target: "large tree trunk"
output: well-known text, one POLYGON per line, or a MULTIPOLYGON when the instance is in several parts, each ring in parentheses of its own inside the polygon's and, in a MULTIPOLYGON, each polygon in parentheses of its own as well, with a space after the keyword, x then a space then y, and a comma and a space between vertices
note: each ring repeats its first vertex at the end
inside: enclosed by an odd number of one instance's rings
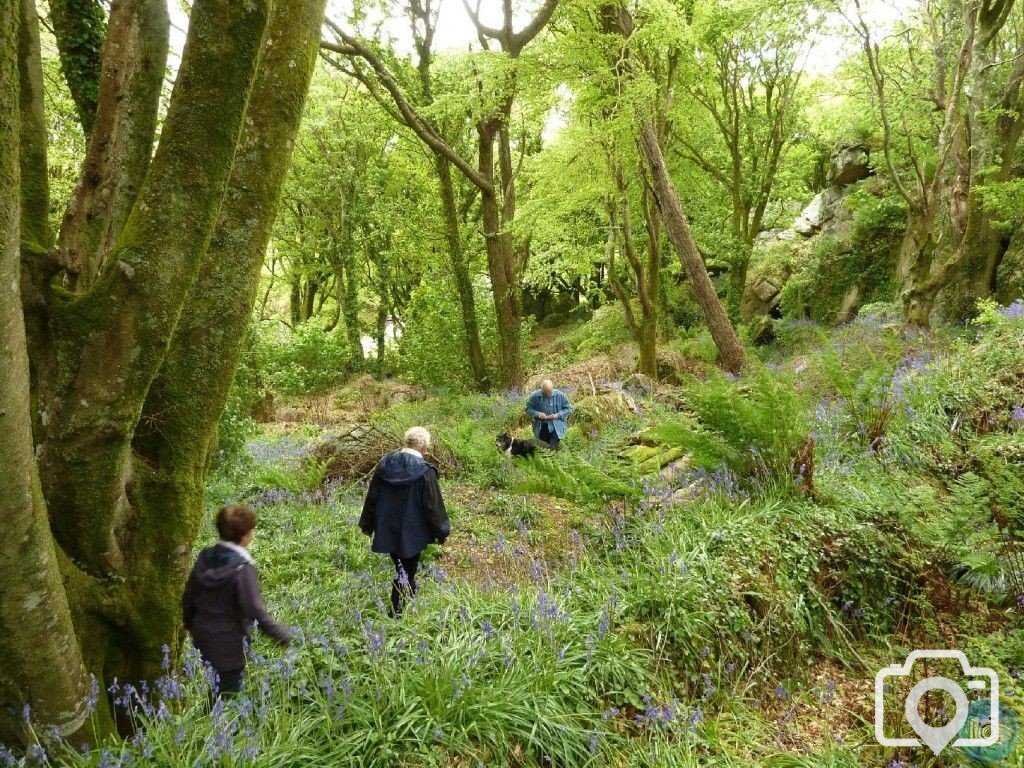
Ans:
MULTIPOLYGON (((1006 182, 1012 177, 1016 150, 1024 128, 1022 112, 1021 85, 1024 81, 1024 59, 1017 58, 999 93, 993 93, 995 77, 1000 68, 993 66, 991 44, 1005 17, 982 11, 981 28, 976 38, 971 63, 973 84, 967 101, 970 133, 963 149, 961 164, 967 167, 969 184, 964 220, 953 222, 962 234, 954 261, 958 264, 957 279, 953 281, 951 309, 954 317, 962 319, 974 314, 977 300, 990 296, 997 288, 997 271, 1008 245, 1008 237, 994 228, 977 189, 980 185, 1006 182), (994 119, 985 115, 986 110, 995 114, 994 119), (996 103, 995 109, 987 105, 990 100, 996 103)), ((1009 10, 1014 4, 1013 0, 1004 0, 994 4, 993 10, 1001 6, 1009 10)))
POLYGON ((476 308, 471 276, 463 249, 454 185, 451 173, 451 163, 440 154, 435 154, 435 168, 438 175, 440 196, 445 220, 445 232, 452 272, 459 301, 466 347, 475 388, 482 393, 490 387, 489 375, 483 353, 476 313, 476 308))
POLYGON ((257 76, 253 84, 227 190, 197 281, 183 308, 168 353, 146 399, 144 413, 133 443, 137 492, 131 497, 139 527, 128 549, 133 571, 146 590, 147 609, 133 628, 124 679, 147 679, 159 674, 160 645, 176 637, 180 626, 180 596, 202 515, 206 472, 217 443, 217 425, 235 374, 255 300, 262 265, 318 51, 318 35, 326 0, 291 0, 275 3, 269 19, 257 76), (164 553, 164 557, 149 557, 152 552, 164 553))
POLYGON ((132 519, 128 490, 131 440, 147 391, 165 356, 183 302, 196 279, 201 260, 209 242, 228 179, 266 19, 266 4, 256 2, 239 5, 212 0, 194 5, 190 32, 157 152, 136 205, 109 258, 108 266, 90 291, 71 300, 55 302, 51 333, 63 340, 57 359, 64 376, 44 398, 49 425, 39 462, 57 542, 94 577, 119 571, 124 565, 120 534, 132 519))
MULTIPOLYGON (((192 7, 189 35, 159 145, 142 188, 96 282, 78 296, 49 286, 57 268, 45 244, 22 240, 23 273, 32 278, 22 285, 34 373, 31 412, 39 414, 36 436, 26 436, 30 407, 25 356, 19 352, 18 328, 9 318, 13 302, 0 302, 0 467, 0 519, 5 531, 29 534, 3 537, 0 554, 0 739, 7 737, 6 713, 30 702, 36 709, 36 727, 77 726, 90 694, 86 669, 95 675, 100 692, 114 675, 123 682, 159 676, 162 644, 180 641, 180 593, 203 508, 204 478, 216 440, 216 427, 237 363, 276 206, 315 59, 324 0, 294 0, 274 5, 267 36, 268 5, 261 1, 197 0, 192 7)), ((45 200, 45 161, 22 151, 22 197, 45 200)), ((4 240, 0 263, 4 286, 17 286, 17 267, 4 240)), ((17 145, 0 134, 0 189, 12 190, 4 163, 17 145)), ((12 103, 2 78, 13 70, 0 66, 0 116, 12 103)), ((38 240, 46 208, 30 207, 36 221, 25 232, 38 240)), ((29 93, 38 56, 20 61, 29 93)), ((22 146, 33 150, 39 139, 22 131, 22 146)), ((30 38, 37 22, 33 9, 25 32, 30 38)), ((1 196, 0 223, 11 210, 1 196)), ((0 133, 11 123, 0 117, 0 133)))
MULTIPOLYGON (((29 365, 20 293, 20 254, 19 87, 18 46, 0 43, 0 530, 0 657, 3 661, 0 677, 0 743, 15 743, 29 739, 21 718, 22 703, 33 702, 35 719, 74 732, 85 719, 89 684, 75 635, 33 457, 33 439, 31 434, 29 365)), ((11 41, 19 39, 19 17, 35 10, 28 3, 7 2, 0 4, 0 40, 11 41)), ((26 23, 21 31, 27 35, 32 28, 26 23)))
POLYGON ((719 299, 691 234, 676 190, 670 179, 658 142, 656 129, 649 121, 644 121, 640 131, 640 144, 652 178, 652 184, 660 213, 670 240, 690 281, 696 300, 701 308, 713 339, 718 349, 720 365, 728 371, 735 373, 741 369, 745 360, 744 350, 719 299))

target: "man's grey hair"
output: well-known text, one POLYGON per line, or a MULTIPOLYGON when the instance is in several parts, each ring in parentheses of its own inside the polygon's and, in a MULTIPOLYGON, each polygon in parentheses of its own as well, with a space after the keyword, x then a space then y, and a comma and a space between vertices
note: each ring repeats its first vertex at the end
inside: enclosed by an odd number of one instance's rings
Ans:
POLYGON ((426 450, 430 446, 431 440, 430 432, 425 428, 421 426, 414 426, 406 431, 404 437, 404 446, 422 451, 426 450))
POLYGON ((553 389, 554 387, 553 382, 549 379, 544 379, 541 383, 541 389, 549 389, 547 388, 553 389))

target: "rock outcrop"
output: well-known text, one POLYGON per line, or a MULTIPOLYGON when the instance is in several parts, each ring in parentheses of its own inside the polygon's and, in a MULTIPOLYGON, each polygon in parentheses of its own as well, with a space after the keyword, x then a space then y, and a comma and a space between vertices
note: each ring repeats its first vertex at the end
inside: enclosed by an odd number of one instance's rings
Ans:
POLYGON ((856 145, 841 148, 831 160, 827 176, 827 180, 830 186, 838 188, 843 188, 862 180, 871 175, 870 156, 867 148, 862 145, 856 145))

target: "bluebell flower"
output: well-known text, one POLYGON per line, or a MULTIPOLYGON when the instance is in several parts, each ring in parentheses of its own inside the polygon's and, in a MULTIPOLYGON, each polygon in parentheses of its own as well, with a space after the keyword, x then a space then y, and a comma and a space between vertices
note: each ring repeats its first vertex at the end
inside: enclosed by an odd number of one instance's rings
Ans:
POLYGON ((998 310, 997 311, 1002 317, 1013 320, 1024 318, 1024 300, 1018 299, 1009 305, 998 310))

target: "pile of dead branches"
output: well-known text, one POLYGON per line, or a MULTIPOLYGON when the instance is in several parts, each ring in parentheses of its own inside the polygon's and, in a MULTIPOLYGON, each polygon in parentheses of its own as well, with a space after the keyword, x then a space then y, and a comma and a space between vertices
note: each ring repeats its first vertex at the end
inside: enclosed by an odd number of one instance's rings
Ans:
MULTIPOLYGON (((401 448, 403 435, 385 424, 361 423, 352 425, 341 431, 327 436, 315 446, 311 454, 313 459, 326 465, 324 476, 325 482, 348 484, 368 478, 383 454, 401 448)), ((435 437, 427 459, 438 466, 442 473, 449 474, 459 470, 459 461, 453 452, 435 437)))

